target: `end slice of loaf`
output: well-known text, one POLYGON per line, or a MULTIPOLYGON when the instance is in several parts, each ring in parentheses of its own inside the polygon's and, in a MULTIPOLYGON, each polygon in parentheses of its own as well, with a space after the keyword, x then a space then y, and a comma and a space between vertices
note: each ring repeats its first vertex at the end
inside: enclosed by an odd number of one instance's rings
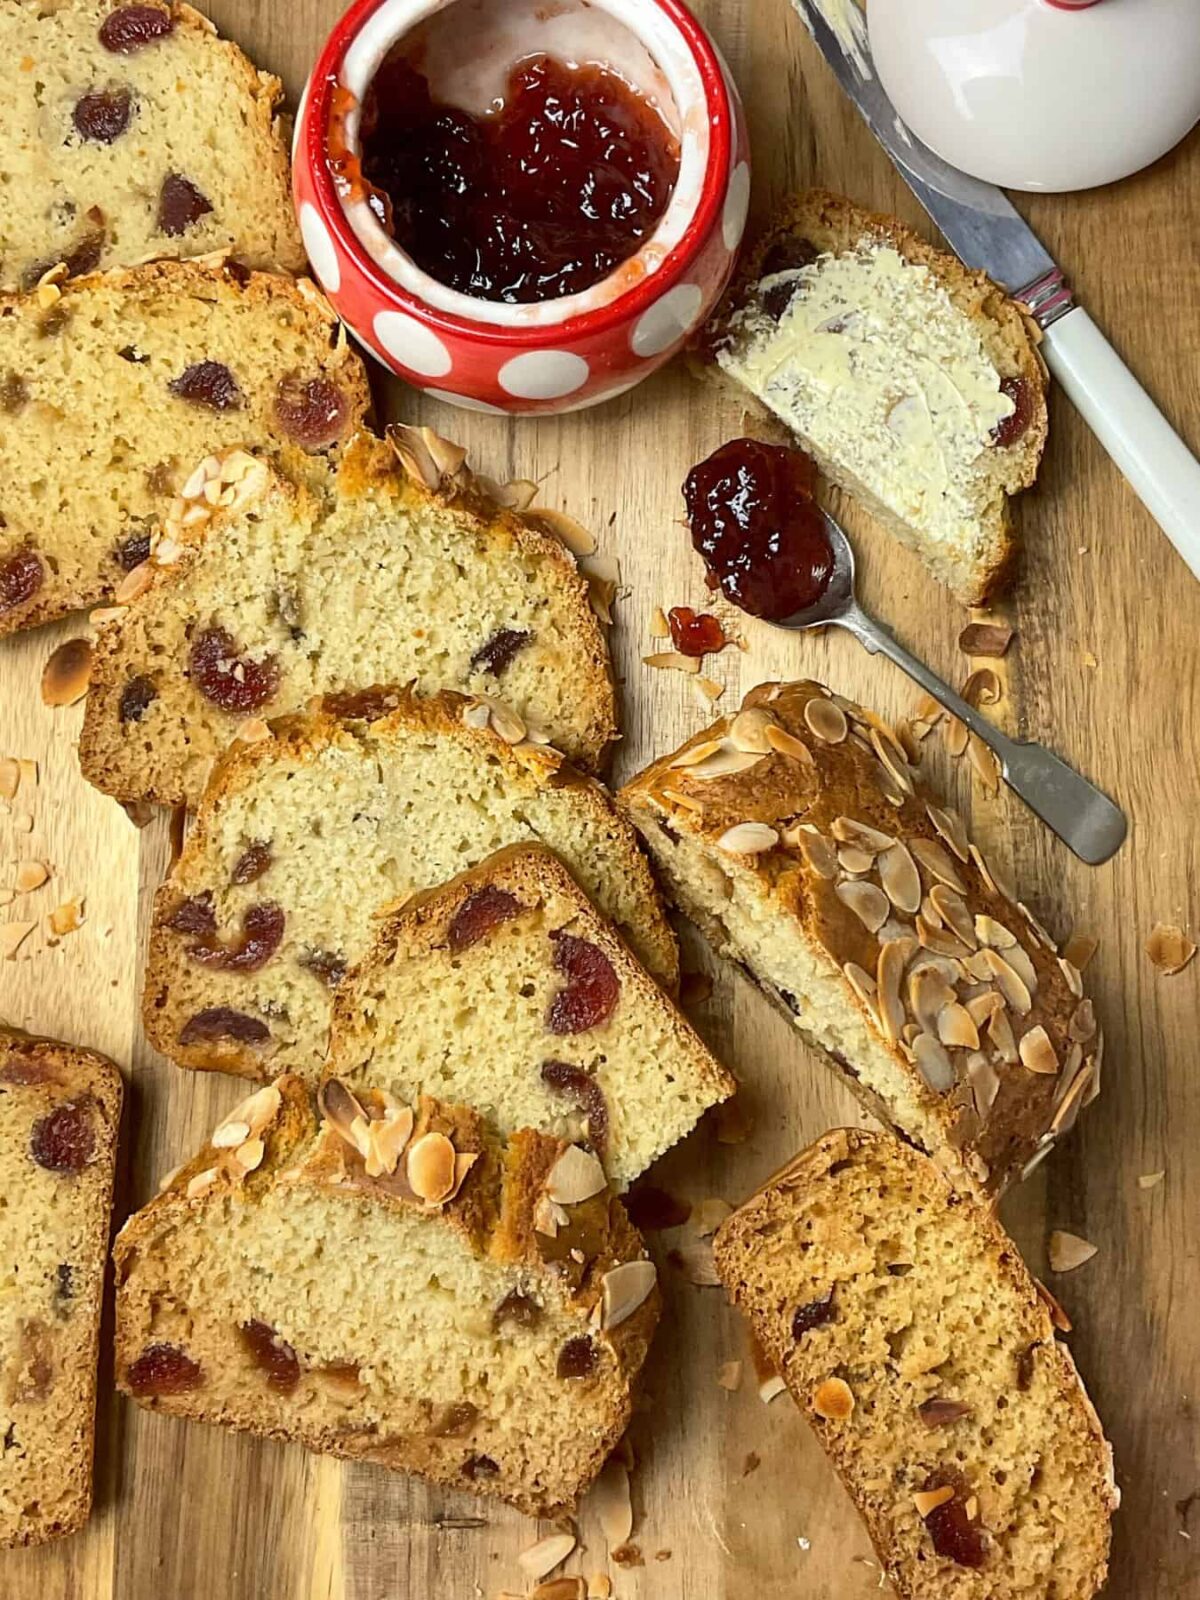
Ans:
POLYGON ((706 360, 793 432, 831 480, 857 498, 968 605, 1000 591, 1010 579, 1017 553, 1007 501, 1035 480, 1047 432, 1046 371, 1037 350, 1038 330, 993 282, 931 246, 895 219, 867 213, 840 196, 816 189, 800 194, 785 206, 751 251, 716 322, 701 337, 706 360))
POLYGON ((0 1309, 0 1547, 37 1544, 78 1530, 87 1520, 91 1504, 97 1356, 122 1091, 120 1072, 111 1062, 93 1052, 0 1029, 0 1190, 7 1198, 0 1210, 0 1276, 5 1284, 0 1309))
POLYGON ((687 1134, 708 1108, 734 1094, 736 1084, 629 950, 610 922, 595 910, 558 857, 541 845, 515 846, 411 902, 386 925, 367 957, 337 991, 326 1074, 355 1089, 374 1084, 409 1102, 424 1093, 472 1105, 505 1135, 525 1126, 590 1145, 618 1189, 624 1189, 663 1152, 687 1134))
POLYGON ((370 403, 365 374, 330 308, 311 285, 279 276, 187 262, 167 262, 68 282, 46 308, 33 296, 0 297, 0 636, 139 589, 151 574, 146 562, 165 524, 190 510, 176 499, 202 459, 236 445, 260 450, 284 464, 290 476, 322 481, 327 452, 359 425, 370 403))
POLYGON ((122 1231, 116 1243, 118 1387, 153 1410, 254 1432, 501 1498, 536 1516, 571 1508, 621 1436, 630 1415, 632 1386, 660 1312, 654 1268, 592 1155, 542 1134, 521 1131, 505 1144, 492 1143, 474 1112, 425 1099, 413 1110, 381 1092, 324 1096, 320 1121, 300 1080, 287 1076, 255 1093, 215 1130, 212 1140, 122 1231))
POLYGON ((223 250, 254 267, 299 271, 305 260, 290 197, 288 156, 276 109, 283 93, 279 78, 257 71, 235 44, 218 38, 210 21, 187 4, 114 5, 111 0, 9 0, 0 11, 0 102, 5 106, 6 180, 0 187, 0 289, 29 289, 60 262, 76 273, 223 250))
POLYGON ((677 977, 677 949, 636 835, 600 785, 574 771, 555 750, 525 741, 512 746, 491 727, 476 725, 480 702, 449 693, 427 700, 397 693, 280 721, 254 744, 239 740, 218 764, 181 857, 156 896, 144 995, 144 1021, 153 1044, 181 1065, 268 1078, 286 1068, 316 1081, 327 1050, 333 993, 350 969, 365 958, 384 916, 415 892, 436 886, 509 844, 539 840, 555 850, 603 913, 614 921, 653 975, 671 988, 677 977))
POLYGON ((960 819, 921 785, 893 731, 881 718, 813 682, 763 685, 749 693, 738 716, 721 720, 631 780, 619 798, 641 832, 674 901, 791 1016, 806 1040, 823 1050, 870 1109, 964 1184, 996 1195, 1046 1154, 1098 1092, 1102 1042, 1082 980, 998 871, 968 839, 960 819))
POLYGON ((311 492, 260 466, 236 485, 237 502, 202 525, 200 538, 155 572, 151 586, 100 630, 80 748, 85 776, 118 799, 196 804, 213 761, 248 716, 269 717, 297 710, 315 695, 399 682, 427 694, 447 687, 500 696, 541 734, 585 767, 594 768, 615 733, 615 699, 605 638, 571 554, 561 544, 489 499, 462 466, 431 487, 404 468, 390 446, 363 432, 346 447, 328 495, 311 492))
POLYGON ((1091 1600, 1104 1583, 1116 1493, 1110 1448, 1042 1294, 988 1206, 954 1191, 933 1163, 882 1134, 835 1129, 798 1156, 724 1224, 714 1240, 717 1271, 847 1486, 900 1600, 1091 1600))

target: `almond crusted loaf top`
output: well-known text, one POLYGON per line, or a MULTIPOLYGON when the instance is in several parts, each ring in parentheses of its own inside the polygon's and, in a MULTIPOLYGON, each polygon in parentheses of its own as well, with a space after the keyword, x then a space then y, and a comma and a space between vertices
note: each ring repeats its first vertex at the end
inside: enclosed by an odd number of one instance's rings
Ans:
POLYGON ((92 275, 37 296, 0 296, 0 633, 38 625, 141 585, 131 574, 146 560, 164 522, 180 512, 173 501, 202 458, 232 445, 262 449, 280 461, 294 478, 325 476, 325 453, 359 425, 370 403, 365 374, 326 301, 306 281, 191 262, 164 262, 131 271, 92 275))
POLYGON ((86 1522, 91 1504, 97 1354, 122 1090, 120 1072, 110 1061, 89 1051, 0 1029, 0 1259, 0 1518, 0 1547, 34 1544, 75 1531, 86 1522))
POLYGON ((149 587, 100 631, 80 748, 85 776, 118 799, 196 804, 213 761, 248 715, 272 717, 300 708, 315 695, 399 682, 426 694, 449 687, 500 695, 529 725, 586 768, 594 768, 615 732, 615 700, 605 638, 569 550, 489 498, 461 464, 431 487, 400 463, 413 460, 403 433, 397 439, 402 455, 366 432, 347 445, 329 493, 309 492, 235 452, 230 460, 209 462, 213 482, 240 471, 235 503, 206 522, 188 522, 209 490, 196 474, 185 522, 200 535, 190 546, 170 541, 171 563, 145 567, 149 587))
POLYGON ((722 720, 630 781, 619 798, 640 829, 672 897, 724 953, 744 964, 767 994, 791 1015, 806 1039, 827 1052, 869 1108, 961 1182, 996 1195, 1049 1151, 1098 1092, 1102 1041, 1079 974, 966 834, 959 818, 920 787, 892 730, 878 717, 811 681, 753 689, 736 718, 722 720))
POLYGON ((30 289, 58 262, 74 273, 227 249, 250 266, 299 271, 305 262, 291 203, 287 149, 274 113, 283 89, 277 77, 258 72, 234 44, 218 39, 211 23, 187 4, 112 5, 108 0, 5 0, 0 9, 0 102, 5 106, 5 181, 0 186, 0 289, 30 289))
POLYGON ((1052 1317, 1065 1321, 1029 1274, 989 1207, 952 1189, 933 1163, 882 1134, 835 1129, 798 1156, 722 1226, 714 1242, 717 1271, 846 1484, 900 1600, 1090 1600, 1105 1582, 1115 1489, 1111 1451, 1052 1317))
POLYGON ((371 952, 336 993, 327 1072, 353 1089, 374 1084, 409 1102, 423 1092, 472 1105, 503 1133, 530 1126, 566 1139, 586 1139, 620 1190, 690 1130, 706 1109, 731 1095, 737 1085, 630 952, 615 930, 592 906, 560 860, 542 845, 512 846, 442 887, 415 898, 384 927, 371 952))
POLYGON ((1035 480, 1047 432, 1046 373, 1036 348, 1037 330, 994 283, 927 243, 893 218, 866 213, 841 197, 813 189, 789 201, 750 252, 717 320, 701 336, 705 358, 795 433, 833 481, 863 501, 880 521, 968 605, 1004 588, 1017 558, 1007 500, 1035 480))
POLYGON ((601 786, 573 771, 553 749, 526 741, 514 746, 475 717, 482 703, 451 693, 425 700, 399 693, 330 704, 330 712, 282 719, 257 742, 238 741, 218 763, 183 853, 157 895, 146 972, 143 1019, 153 1044, 182 1065, 268 1078, 284 1068, 316 1080, 327 1049, 333 990, 368 951, 383 915, 418 891, 443 882, 509 844, 539 839, 557 852, 602 911, 616 922, 647 967, 669 987, 677 980, 676 944, 634 833, 601 786))
POLYGON ((319 1121, 301 1080, 287 1076, 256 1092, 215 1130, 211 1141, 122 1231, 116 1243, 117 1293, 116 1371, 119 1388, 152 1409, 258 1433, 501 1498, 536 1516, 570 1509, 617 1443, 631 1414, 631 1391, 659 1315, 655 1270, 592 1154, 541 1134, 521 1131, 504 1145, 491 1142, 474 1112, 424 1098, 415 1111, 381 1092, 325 1094, 319 1121))

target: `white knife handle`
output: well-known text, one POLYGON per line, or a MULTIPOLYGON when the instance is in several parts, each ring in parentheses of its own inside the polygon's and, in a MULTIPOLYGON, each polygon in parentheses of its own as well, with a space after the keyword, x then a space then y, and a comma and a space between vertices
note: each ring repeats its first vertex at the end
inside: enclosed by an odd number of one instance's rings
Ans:
POLYGON ((1047 328, 1042 349, 1051 372, 1139 497, 1196 577, 1200 579, 1200 465, 1084 309, 1076 307, 1047 328))

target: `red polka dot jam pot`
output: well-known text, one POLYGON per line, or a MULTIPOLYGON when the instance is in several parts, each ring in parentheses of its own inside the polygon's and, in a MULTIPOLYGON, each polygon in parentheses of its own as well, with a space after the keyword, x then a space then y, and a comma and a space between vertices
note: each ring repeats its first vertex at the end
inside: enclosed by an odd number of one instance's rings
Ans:
POLYGON ((679 0, 356 0, 329 38, 313 70, 297 119, 294 188, 301 229, 315 276, 353 334, 386 368, 437 398, 475 409, 513 413, 577 410, 623 393, 666 361, 707 316, 728 280, 745 223, 750 185, 748 142, 737 90, 712 41, 679 0))

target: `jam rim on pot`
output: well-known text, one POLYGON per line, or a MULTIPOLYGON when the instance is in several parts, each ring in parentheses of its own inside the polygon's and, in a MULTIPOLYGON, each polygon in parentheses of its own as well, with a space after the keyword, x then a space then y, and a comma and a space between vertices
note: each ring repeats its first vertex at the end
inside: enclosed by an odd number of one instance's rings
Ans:
POLYGON ((489 320, 490 302, 465 300, 461 311, 435 305, 384 269, 367 249, 343 207, 326 160, 332 105, 335 93, 345 89, 340 77, 352 45, 386 0, 356 0, 328 40, 312 73, 303 118, 303 147, 295 153, 311 173, 322 219, 342 250, 354 258, 357 269, 380 297, 407 308, 430 326, 508 348, 537 348, 545 344, 550 327, 561 340, 600 334, 640 313, 685 278, 701 241, 720 228, 734 154, 729 88, 717 52, 702 26, 679 0, 653 0, 654 5, 685 46, 701 86, 708 134, 708 152, 697 200, 681 235, 655 269, 625 291, 595 306, 571 311, 549 324, 489 320))

